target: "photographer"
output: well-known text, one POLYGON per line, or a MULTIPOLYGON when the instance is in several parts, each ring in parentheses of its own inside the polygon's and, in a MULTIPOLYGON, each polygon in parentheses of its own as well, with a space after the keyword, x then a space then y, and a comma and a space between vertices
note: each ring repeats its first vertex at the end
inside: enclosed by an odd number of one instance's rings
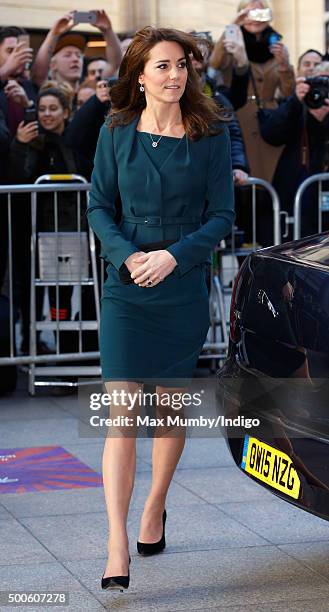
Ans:
POLYGON ((319 51, 313 49, 309 49, 302 54, 298 59, 297 70, 297 76, 302 77, 308 77, 313 75, 314 70, 324 59, 322 55, 319 51))
MULTIPOLYGON (((278 192, 281 202, 282 208, 293 215, 294 197, 299 186, 308 176, 329 170, 329 62, 322 62, 316 66, 313 72, 313 77, 298 77, 294 94, 276 110, 265 114, 261 112, 261 129, 263 138, 272 145, 279 147, 284 146, 273 180, 273 185, 278 192), (317 77, 325 77, 318 81, 317 77)), ((318 188, 314 185, 305 191, 302 206, 302 220, 301 224, 302 236, 318 232, 317 220, 318 208, 317 194, 318 188)))
MULTIPOLYGON (((70 30, 79 22, 75 20, 75 12, 73 11, 65 15, 54 23, 38 51, 33 67, 34 80, 40 85, 48 78, 48 73, 50 66, 52 71, 52 78, 58 80, 67 80, 76 92, 82 76, 83 63, 82 58, 86 42, 83 36, 75 32, 71 33, 70 30), (81 57, 72 55, 72 57, 65 57, 65 53, 58 53, 66 47, 74 46, 80 49, 81 57), (63 39, 66 39, 66 45, 63 45, 63 39)), ((90 23, 101 32, 106 43, 106 59, 110 66, 109 72, 109 76, 113 75, 119 67, 122 57, 121 49, 119 40, 112 28, 111 22, 108 16, 104 10, 89 11, 94 14, 95 20, 90 23)))
POLYGON ((262 139, 259 129, 257 118, 258 107, 269 108, 277 108, 275 94, 278 88, 284 97, 292 95, 294 86, 294 74, 293 69, 289 62, 289 56, 287 48, 281 41, 282 36, 270 27, 272 13, 267 0, 253 2, 243 1, 239 3, 237 15, 233 23, 225 29, 224 33, 215 46, 209 63, 212 67, 223 71, 225 85, 229 86, 231 81, 233 68, 237 61, 234 53, 239 41, 243 40, 245 51, 250 65, 247 102, 237 113, 246 146, 248 160, 252 176, 259 177, 271 182, 280 153, 277 149, 271 146, 262 139))

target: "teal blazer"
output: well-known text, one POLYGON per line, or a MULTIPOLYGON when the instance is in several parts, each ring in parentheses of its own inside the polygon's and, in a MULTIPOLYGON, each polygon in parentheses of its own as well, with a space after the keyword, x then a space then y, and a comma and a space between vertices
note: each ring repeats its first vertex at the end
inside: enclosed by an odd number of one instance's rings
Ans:
POLYGON ((172 151, 158 170, 152 161, 152 146, 148 153, 137 136, 136 128, 139 116, 126 126, 118 126, 111 130, 104 124, 101 129, 96 151, 92 183, 87 213, 90 224, 101 242, 102 256, 118 270, 129 255, 140 250, 137 245, 171 239, 174 243, 166 248, 175 258, 178 264, 173 271, 177 275, 183 275, 194 267, 207 261, 213 248, 230 232, 234 218, 234 198, 229 135, 225 126, 219 135, 192 141, 185 136, 178 140, 172 151), (116 208, 115 200, 120 193, 122 204, 122 218, 119 224, 115 223, 116 208))

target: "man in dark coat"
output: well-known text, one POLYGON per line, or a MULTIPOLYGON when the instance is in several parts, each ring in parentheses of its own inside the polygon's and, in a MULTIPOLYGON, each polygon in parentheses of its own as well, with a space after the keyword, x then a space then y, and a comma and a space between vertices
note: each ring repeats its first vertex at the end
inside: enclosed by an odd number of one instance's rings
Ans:
MULTIPOLYGON (((293 214, 295 194, 300 184, 309 176, 329 170, 329 99, 325 99, 323 105, 317 109, 313 109, 305 105, 304 100, 310 89, 310 85, 306 83, 304 77, 298 77, 296 86, 295 93, 276 109, 272 111, 260 112, 261 133, 265 141, 275 146, 286 145, 279 160, 273 179, 273 185, 279 195, 282 209, 288 211, 289 215, 293 214)), ((302 203, 301 228, 301 235, 309 235, 318 231, 318 187, 314 185, 305 192, 302 203)), ((329 76, 329 62, 323 62, 315 68, 313 75, 329 76)), ((329 221, 324 218, 325 225, 329 221)))

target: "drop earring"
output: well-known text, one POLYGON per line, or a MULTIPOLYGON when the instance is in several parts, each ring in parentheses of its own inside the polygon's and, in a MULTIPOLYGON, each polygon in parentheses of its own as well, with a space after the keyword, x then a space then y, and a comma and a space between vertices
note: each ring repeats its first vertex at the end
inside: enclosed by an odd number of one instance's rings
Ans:
POLYGON ((140 92, 144 92, 144 87, 141 83, 139 88, 140 90, 140 92))

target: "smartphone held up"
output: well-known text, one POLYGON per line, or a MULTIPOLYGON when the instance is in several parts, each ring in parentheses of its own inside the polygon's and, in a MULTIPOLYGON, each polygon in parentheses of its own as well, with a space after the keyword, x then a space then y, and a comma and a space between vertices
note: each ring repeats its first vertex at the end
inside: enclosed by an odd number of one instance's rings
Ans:
MULTIPOLYGON (((26 48, 26 50, 30 49, 30 36, 27 34, 19 34, 17 38, 17 44, 21 45, 21 47, 26 48)), ((26 62, 23 69, 28 70, 31 68, 31 62, 26 62)))
POLYGON ((239 34, 238 30, 238 26, 235 24, 230 24, 225 27, 225 41, 229 42, 230 43, 236 43, 238 40, 238 34, 239 34))
POLYGON ((95 10, 90 10, 92 11, 73 11, 73 19, 74 25, 81 23, 88 23, 94 26, 97 20, 97 14, 95 10))

